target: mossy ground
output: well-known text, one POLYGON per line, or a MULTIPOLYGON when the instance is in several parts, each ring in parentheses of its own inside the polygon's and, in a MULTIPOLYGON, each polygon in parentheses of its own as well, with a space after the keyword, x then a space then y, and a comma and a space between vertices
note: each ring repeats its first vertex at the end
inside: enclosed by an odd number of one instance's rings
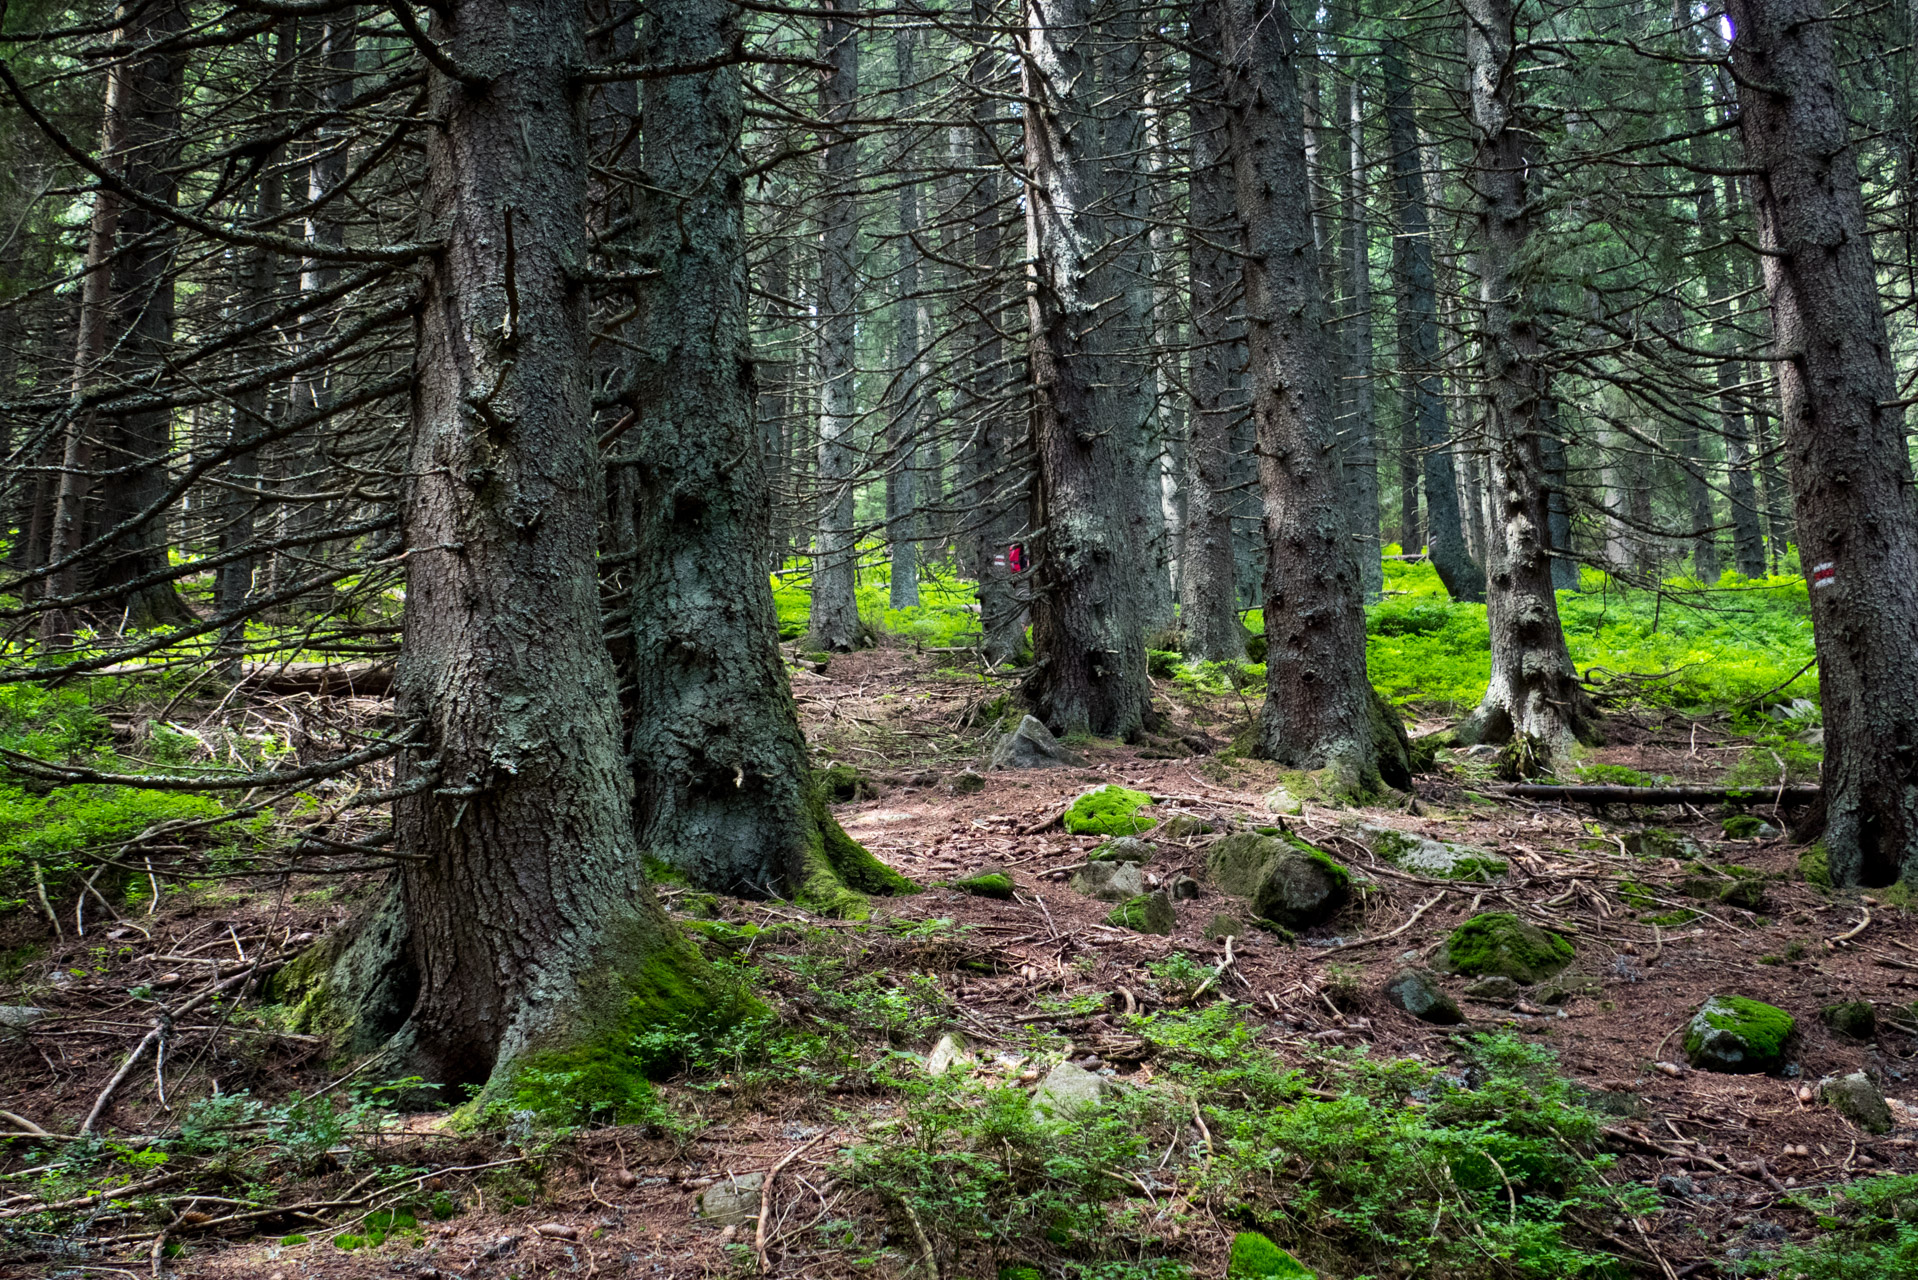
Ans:
POLYGON ((1010 878, 1002 873, 986 873, 951 882, 950 888, 976 896, 1000 900, 1011 900, 1015 895, 1014 885, 1010 878))
POLYGON ((1227 1269, 1227 1280, 1314 1280, 1314 1274, 1308 1270, 1292 1255, 1261 1234, 1241 1231, 1234 1237, 1227 1269))
POLYGON ((1064 812, 1063 821, 1066 830, 1073 834, 1120 836, 1141 834, 1157 825, 1157 819, 1141 815, 1139 811, 1152 803, 1149 795, 1117 785, 1109 784, 1078 797, 1064 812))

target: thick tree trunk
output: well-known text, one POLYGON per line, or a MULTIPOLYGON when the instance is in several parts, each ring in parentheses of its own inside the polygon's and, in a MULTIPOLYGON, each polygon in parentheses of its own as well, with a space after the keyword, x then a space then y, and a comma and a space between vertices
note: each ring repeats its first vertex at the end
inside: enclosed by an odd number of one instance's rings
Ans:
POLYGON ((1547 543, 1550 556, 1552 581, 1557 590, 1580 591, 1580 570, 1572 545, 1572 500, 1570 491, 1567 449, 1559 422, 1557 400, 1548 397, 1540 404, 1540 449, 1546 487, 1547 519, 1547 543))
POLYGON ((1023 61, 1027 185, 1029 352, 1037 491, 1037 590, 1031 606, 1037 664, 1025 689, 1040 717, 1055 731, 1132 738, 1143 730, 1151 713, 1140 607, 1145 566, 1132 524, 1139 507, 1135 455, 1136 423, 1113 418, 1116 408, 1114 347, 1119 320, 1092 282, 1102 229, 1096 208, 1105 191, 1105 131, 1094 112, 1100 105, 1093 53, 1100 0, 1026 0, 1026 55, 1023 61))
MULTIPOLYGON (((1208 662, 1244 658, 1244 631, 1238 615, 1232 515, 1240 500, 1233 490, 1234 428, 1243 408, 1244 331, 1235 313, 1240 300, 1239 261, 1229 248, 1240 239, 1228 150, 1224 76, 1215 60, 1195 57, 1192 62, 1189 112, 1191 139, 1190 217, 1195 232, 1190 239, 1190 299, 1192 334, 1189 429, 1186 451, 1184 552, 1180 585, 1182 625, 1186 656, 1208 662)), ((1190 13, 1190 38, 1198 48, 1222 48, 1222 0, 1195 0, 1190 13)))
POLYGON ((1521 772, 1549 768, 1567 754, 1575 738, 1592 736, 1593 711, 1569 655, 1558 616, 1548 541, 1549 520, 1539 418, 1547 391, 1539 361, 1540 340, 1520 270, 1531 229, 1526 176, 1529 169, 1518 92, 1515 30, 1512 0, 1467 0, 1467 52, 1475 142, 1472 184, 1478 196, 1478 271, 1480 283, 1484 413, 1489 485, 1494 516, 1487 524, 1488 606, 1493 669, 1484 701, 1457 731, 1463 742, 1518 741, 1521 772))
POLYGON ((1313 234, 1293 31, 1283 0, 1230 0, 1224 37, 1231 80, 1228 112, 1237 208, 1245 229, 1244 287, 1268 554, 1264 613, 1268 694, 1259 722, 1258 753, 1294 767, 1330 770, 1335 790, 1352 796, 1380 788, 1380 761, 1372 731, 1373 692, 1367 681, 1362 587, 1347 512, 1349 500, 1338 469, 1337 440, 1321 325, 1323 306, 1313 234))
MULTIPOLYGON (((821 58, 834 68, 822 81, 822 116, 831 142, 825 147, 823 169, 825 189, 820 245, 818 505, 819 511, 808 645, 816 650, 847 651, 865 646, 867 637, 857 612, 854 492, 859 466, 852 436, 857 424, 856 387, 856 340, 859 141, 849 128, 858 95, 858 43, 854 26, 842 17, 830 17, 823 26, 821 58)), ((845 0, 829 0, 829 7, 844 7, 845 0)))
POLYGON ((621 749, 613 669, 602 640, 595 565, 602 481, 591 412, 585 295, 576 276, 586 257, 586 119, 577 75, 584 61, 584 8, 558 0, 508 6, 500 0, 460 0, 435 14, 431 38, 482 83, 467 85, 431 69, 421 229, 446 245, 424 262, 404 527, 410 557, 398 707, 423 744, 409 758, 436 761, 439 787, 395 802, 396 843, 409 857, 394 899, 361 933, 331 973, 336 994, 358 1007, 357 1043, 396 1033, 403 1067, 445 1086, 489 1081, 496 1092, 510 1087, 522 1066, 628 1061, 636 1032, 712 1010, 716 988, 697 952, 678 934, 647 888, 631 818, 632 783, 621 749))
MULTIPOLYGON (((843 914, 858 913, 863 901, 846 889, 890 893, 910 887, 844 836, 814 789, 805 742, 777 647, 775 608, 765 570, 770 540, 768 490, 754 419, 755 390, 749 336, 740 127, 743 114, 739 69, 644 82, 644 198, 631 258, 654 273, 637 288, 638 312, 630 328, 635 348, 634 424, 614 464, 629 469, 636 559, 627 604, 633 639, 624 677, 631 706, 627 756, 636 783, 635 816, 641 849, 678 867, 702 887, 755 896, 795 893, 813 906, 843 914)), ((725 0, 652 0, 642 23, 642 61, 648 65, 698 64, 723 56, 736 40, 737 9, 725 0)))
MULTIPOLYGON (((1427 545, 1434 567, 1452 600, 1483 600, 1485 575, 1466 550, 1452 442, 1449 437, 1440 355, 1433 246, 1411 84, 1406 72, 1402 42, 1388 39, 1382 59, 1387 98, 1385 110, 1392 167, 1391 190, 1398 227, 1394 252, 1398 291, 1398 343, 1401 356, 1401 406, 1408 419, 1404 433, 1415 441, 1422 457, 1427 545)), ((1416 493, 1406 505, 1408 526, 1416 529, 1416 493)))
POLYGON ((1780 387, 1785 449, 1789 460, 1801 559, 1808 574, 1826 735, 1823 775, 1827 852, 1835 884, 1876 886, 1918 876, 1918 599, 1918 515, 1896 376, 1876 279, 1857 163, 1834 55, 1832 23, 1822 0, 1729 0, 1745 150, 1752 181, 1780 387))

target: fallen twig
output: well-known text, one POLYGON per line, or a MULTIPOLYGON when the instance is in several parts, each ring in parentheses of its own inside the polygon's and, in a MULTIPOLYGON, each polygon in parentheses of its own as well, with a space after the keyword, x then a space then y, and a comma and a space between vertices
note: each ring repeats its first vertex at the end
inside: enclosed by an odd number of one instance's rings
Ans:
POLYGON ((1392 931, 1378 936, 1340 944, 1317 952, 1314 958, 1320 958, 1340 951, 1387 941, 1404 933, 1431 907, 1440 901, 1447 891, 1443 889, 1418 907, 1408 919, 1392 931))
POLYGON ((780 1172, 793 1160, 820 1140, 822 1134, 815 1136, 786 1154, 769 1169, 760 1186, 760 1203, 756 1226, 754 1247, 759 1273, 763 1275, 771 1273, 768 1255, 767 1229, 770 1212, 774 1182, 780 1172))

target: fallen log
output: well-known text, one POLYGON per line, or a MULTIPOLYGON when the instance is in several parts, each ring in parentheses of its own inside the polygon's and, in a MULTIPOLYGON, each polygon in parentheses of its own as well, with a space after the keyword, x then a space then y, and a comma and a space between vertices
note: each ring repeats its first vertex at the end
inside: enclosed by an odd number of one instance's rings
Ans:
POLYGON ((1690 785, 1647 787, 1620 785, 1596 785, 1505 784, 1486 788, 1493 794, 1533 800, 1559 800, 1593 804, 1634 804, 1656 806, 1688 803, 1737 801, 1762 804, 1809 804, 1818 798, 1822 789, 1815 785, 1792 785, 1760 788, 1690 785))

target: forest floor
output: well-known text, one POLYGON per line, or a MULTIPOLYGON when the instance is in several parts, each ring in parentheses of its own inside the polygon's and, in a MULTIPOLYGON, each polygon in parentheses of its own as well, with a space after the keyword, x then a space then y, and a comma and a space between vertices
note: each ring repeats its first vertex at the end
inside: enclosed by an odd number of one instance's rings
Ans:
MULTIPOLYGON (((923 1221, 946 1202, 899 1193, 900 1159, 873 1150, 939 1135, 914 1109, 936 1106, 915 1064, 945 1032, 965 1037, 979 1083, 1028 1088, 1056 1061, 1073 1060, 1147 1093, 1186 1087, 1153 1020, 1223 1010, 1258 1052, 1323 1084, 1358 1060, 1459 1064, 1475 1032, 1546 1047, 1593 1115, 1601 1180, 1649 1189, 1633 1217, 1566 1207, 1566 1231, 1631 1275, 1728 1276, 1783 1244, 1819 1236, 1814 1198, 1849 1180, 1918 1169, 1918 927, 1885 896, 1835 893, 1802 879, 1799 848, 1780 835, 1732 841, 1711 809, 1603 810, 1498 798, 1484 760, 1448 752, 1405 803, 1363 811, 1309 804, 1284 825, 1347 864, 1362 889, 1344 914, 1299 936, 1206 937, 1213 918, 1236 907, 1206 882, 1206 844, 1220 832, 1279 823, 1263 802, 1280 775, 1264 762, 1081 742, 1082 767, 984 772, 1006 679, 951 669, 952 656, 891 647, 833 658, 823 675, 794 666, 794 688, 819 758, 857 765, 877 790, 836 808, 846 831, 923 886, 999 870, 1017 887, 1010 901, 939 888, 876 903, 870 922, 815 920, 793 906, 661 890, 721 955, 753 976, 787 1027, 810 1027, 837 1048, 780 1058, 739 1043, 689 1054, 687 1069, 659 1085, 660 1115, 637 1126, 461 1131, 441 1115, 396 1116, 379 1108, 377 1062, 342 1070, 314 1039, 283 1032, 240 1002, 192 1014, 170 1030, 163 1100, 149 1053, 106 1112, 113 1143, 0 1142, 0 1273, 219 1277, 905 1275, 930 1251, 946 1276, 990 1276, 992 1266, 1029 1258, 1053 1275, 1169 1276, 1155 1257, 1216 1277, 1256 1195, 1208 1180, 1217 1148, 1198 1108, 1164 1123, 1190 1179, 1153 1175, 1151 1157, 1102 1193, 1104 1258, 1134 1261, 1080 1265, 991 1215, 958 1252, 923 1221), (1191 815, 1214 832, 1155 843, 1149 885, 1189 873, 1202 885, 1165 937, 1108 926, 1111 904, 1079 896, 1066 881, 1101 838, 1068 835, 1055 820, 1078 793, 1110 782, 1150 793, 1156 816, 1191 815), (1382 985, 1408 963, 1429 961, 1453 927, 1485 909, 1508 910, 1575 940, 1574 980, 1496 1000, 1464 999, 1464 979, 1440 978, 1467 1021, 1432 1027, 1386 1000, 1382 985), (1683 1025, 1715 993, 1765 1000, 1797 1017, 1790 1065, 1773 1075, 1720 1075, 1683 1066, 1683 1025), (1491 883, 1430 879, 1375 858, 1355 828, 1360 820, 1488 850, 1510 870, 1491 883), (1821 1078, 1865 1070, 1884 1085, 1898 1127, 1868 1135, 1812 1093, 1821 1078), (1761 872, 1764 898, 1750 909, 1683 896, 1702 863, 1761 872), (771 1176, 762 1212, 718 1220, 697 1213, 701 1193, 754 1173, 771 1176), (1845 1039, 1820 1021, 1822 1007, 1867 1000, 1879 1010, 1874 1038, 1845 1039), (1646 827, 1676 833, 1679 857, 1638 854, 1646 827), (955 795, 953 776, 976 764, 984 789, 955 795)), ((184 993, 287 954, 348 919, 375 887, 370 877, 269 885, 214 880, 56 943, 29 911, 0 920, 14 973, 0 1000, 47 1013, 0 1044, 0 1120, 70 1134, 152 1022, 129 990, 184 993)), ((1760 747, 1716 716, 1615 709, 1588 764, 1711 783, 1760 747)), ((1226 743, 1257 702, 1160 683, 1159 705, 1181 729, 1226 743)), ((1407 1274, 1335 1237, 1301 1230, 1287 1242, 1325 1276, 1407 1274)), ((1508 1262, 1483 1274, 1535 1274, 1508 1262)))

